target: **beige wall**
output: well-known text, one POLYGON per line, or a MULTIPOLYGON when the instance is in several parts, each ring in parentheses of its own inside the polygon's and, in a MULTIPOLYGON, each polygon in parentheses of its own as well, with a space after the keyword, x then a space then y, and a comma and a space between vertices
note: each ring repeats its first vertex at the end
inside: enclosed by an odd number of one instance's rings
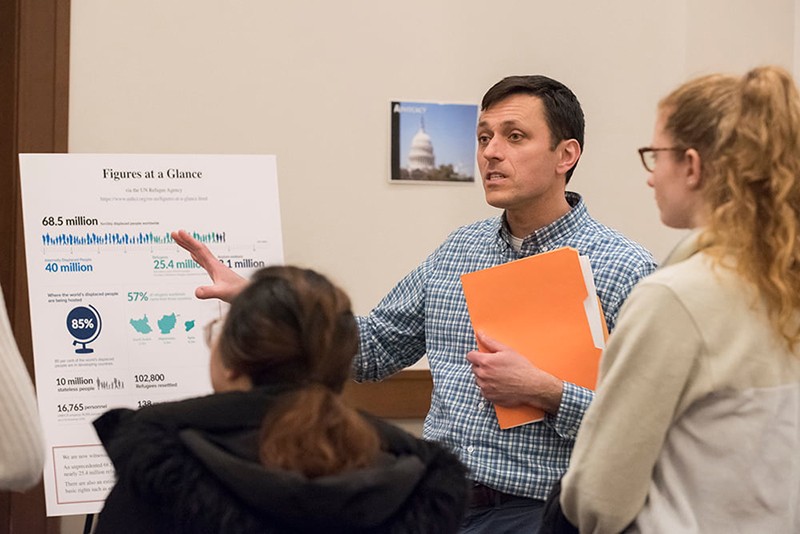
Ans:
POLYGON ((650 142, 654 105, 660 96, 690 75, 711 70, 741 71, 762 61, 794 66, 794 0, 637 0, 542 2, 500 0, 492 4, 470 0, 385 2, 364 0, 281 2, 258 0, 77 0, 72 5, 70 116, 70 152, 268 153, 277 155, 286 261, 313 266, 331 275, 351 293, 357 312, 367 312, 398 279, 421 261, 454 227, 495 213, 484 203, 480 185, 401 185, 388 183, 388 102, 394 99, 477 103, 488 86, 508 74, 544 73, 567 83, 583 102, 587 118, 586 151, 570 187, 584 194, 593 215, 639 240, 662 259, 680 234, 661 228, 635 149, 650 142))

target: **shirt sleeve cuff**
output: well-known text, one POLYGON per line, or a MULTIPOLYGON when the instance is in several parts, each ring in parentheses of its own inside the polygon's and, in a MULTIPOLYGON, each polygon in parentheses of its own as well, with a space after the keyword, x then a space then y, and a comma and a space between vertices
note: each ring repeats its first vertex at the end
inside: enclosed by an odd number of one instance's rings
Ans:
POLYGON ((594 392, 586 388, 564 381, 561 402, 557 415, 546 414, 545 422, 551 426, 563 439, 574 440, 576 436, 583 417, 590 404, 594 397, 594 392))

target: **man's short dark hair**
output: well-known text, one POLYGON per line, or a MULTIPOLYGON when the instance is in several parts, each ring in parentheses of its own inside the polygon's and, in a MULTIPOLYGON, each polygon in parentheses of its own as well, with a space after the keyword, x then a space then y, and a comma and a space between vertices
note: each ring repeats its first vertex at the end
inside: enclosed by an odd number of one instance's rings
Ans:
MULTIPOLYGON (((526 76, 510 76, 503 79, 490 88, 484 95, 481 105, 482 112, 508 97, 517 94, 527 94, 537 97, 543 102, 545 118, 551 134, 552 150, 560 141, 576 138, 583 152, 585 122, 583 112, 580 104, 574 93, 562 83, 542 75, 528 75, 526 76)), ((578 162, 566 172, 566 178, 568 182, 578 162)))

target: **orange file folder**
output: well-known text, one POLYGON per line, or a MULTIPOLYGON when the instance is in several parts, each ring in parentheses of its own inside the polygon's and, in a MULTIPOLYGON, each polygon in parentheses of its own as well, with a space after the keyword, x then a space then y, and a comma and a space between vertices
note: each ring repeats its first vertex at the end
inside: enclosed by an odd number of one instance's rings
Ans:
MULTIPOLYGON (((596 387, 599 361, 607 336, 605 320, 597 298, 588 258, 580 257, 576 249, 563 247, 558 249, 482 270, 462 275, 461 280, 473 328, 477 332, 482 332, 517 351, 541 369, 563 380, 591 389, 596 387)), ((540 420, 545 416, 542 410, 527 406, 510 407, 494 406, 500 427, 506 429, 540 420)), ((478 343, 479 350, 486 351, 485 347, 478 343)))

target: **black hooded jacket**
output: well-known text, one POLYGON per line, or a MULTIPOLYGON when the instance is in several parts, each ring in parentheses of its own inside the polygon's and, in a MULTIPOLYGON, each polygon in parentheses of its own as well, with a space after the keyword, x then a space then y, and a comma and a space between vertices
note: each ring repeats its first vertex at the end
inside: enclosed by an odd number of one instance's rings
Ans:
POLYGON ((257 460, 259 430, 267 408, 286 388, 264 387, 245 392, 233 392, 151 406, 137 411, 118 409, 109 411, 93 423, 115 467, 118 479, 99 517, 96 533, 237 533, 440 533, 457 532, 467 505, 468 489, 464 468, 453 455, 439 445, 418 439, 388 423, 366 416, 377 430, 386 449, 374 467, 338 475, 309 479, 297 473, 263 467, 257 460))

